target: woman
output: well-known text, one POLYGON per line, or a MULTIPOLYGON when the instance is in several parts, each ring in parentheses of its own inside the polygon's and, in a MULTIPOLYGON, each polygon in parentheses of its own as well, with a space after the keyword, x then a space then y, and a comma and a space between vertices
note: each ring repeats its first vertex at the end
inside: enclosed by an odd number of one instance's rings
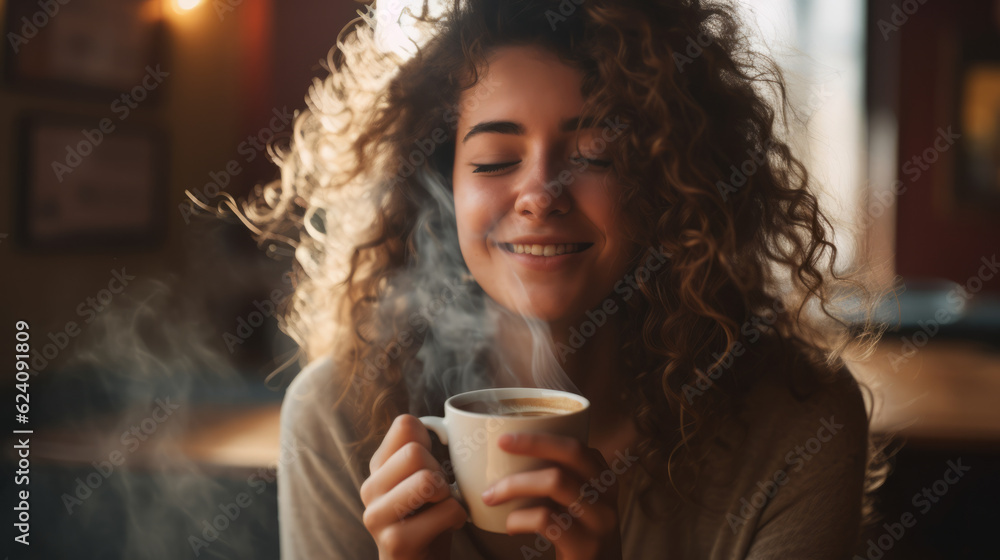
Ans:
MULTIPOLYGON (((283 178, 258 197, 249 217, 263 226, 262 239, 296 238, 299 282, 283 327, 301 343, 309 364, 291 384, 283 404, 281 438, 293 452, 279 467, 279 508, 283 558, 845 558, 851 555, 875 472, 862 393, 838 357, 854 333, 827 309, 840 278, 832 269, 836 251, 805 170, 781 138, 777 118, 787 111, 780 73, 763 57, 749 52, 732 6, 692 0, 475 0, 453 4, 443 20, 422 13, 429 30, 413 58, 403 61, 379 49, 381 18, 350 26, 331 57, 331 75, 310 90, 309 110, 298 117, 291 147, 278 153, 283 178), (477 530, 443 484, 447 452, 415 418, 442 414, 446 397, 469 389, 510 385, 554 386, 580 392, 592 402, 590 439, 585 446, 550 434, 503 442, 506 451, 550 459, 553 467, 506 477, 492 486, 492 504, 523 496, 547 497, 547 506, 514 511, 507 520, 508 536, 477 530), (570 506, 578 506, 584 488, 601 490, 572 523, 557 523, 570 506), (779 94, 772 105, 763 84, 779 94)), ((859 335, 870 344, 879 334, 866 322, 859 335)))

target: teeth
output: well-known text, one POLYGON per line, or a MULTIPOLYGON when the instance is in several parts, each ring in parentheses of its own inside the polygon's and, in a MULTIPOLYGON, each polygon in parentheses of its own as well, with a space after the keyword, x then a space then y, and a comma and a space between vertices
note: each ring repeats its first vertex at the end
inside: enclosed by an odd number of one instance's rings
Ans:
POLYGON ((513 250, 512 252, 520 254, 529 254, 539 256, 555 256, 567 253, 577 252, 583 246, 580 244, 559 244, 541 245, 535 244, 531 245, 525 244, 507 244, 508 248, 513 250))

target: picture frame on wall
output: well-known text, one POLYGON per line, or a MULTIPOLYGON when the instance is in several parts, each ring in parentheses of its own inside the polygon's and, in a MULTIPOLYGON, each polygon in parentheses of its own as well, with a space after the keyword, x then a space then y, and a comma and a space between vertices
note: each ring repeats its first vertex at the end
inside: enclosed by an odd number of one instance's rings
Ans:
POLYGON ((963 206, 982 209, 988 207, 994 210, 1000 207, 1000 33, 989 36, 977 36, 964 39, 961 43, 957 77, 956 114, 957 122, 961 122, 955 170, 955 199, 963 206))
MULTIPOLYGON (((140 86, 149 69, 163 64, 166 51, 161 0, 76 0, 72 2, 53 2, 52 7, 59 10, 50 16, 36 1, 14 0, 4 3, 4 80, 7 86, 15 89, 80 98, 113 99, 140 86)), ((151 100, 159 96, 159 91, 149 91, 151 100)))
POLYGON ((107 119, 94 123, 82 118, 51 115, 30 115, 22 118, 19 123, 18 216, 16 227, 17 241, 24 248, 53 251, 132 249, 150 248, 160 244, 165 236, 167 210, 166 141, 158 128, 134 125, 126 127, 107 119))

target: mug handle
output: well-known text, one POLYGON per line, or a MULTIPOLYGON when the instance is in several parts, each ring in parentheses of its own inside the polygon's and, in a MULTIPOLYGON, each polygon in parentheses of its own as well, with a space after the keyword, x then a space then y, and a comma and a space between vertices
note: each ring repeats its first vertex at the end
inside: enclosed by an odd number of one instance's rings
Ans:
MULTIPOLYGON (((443 445, 448 445, 448 437, 447 426, 444 418, 432 416, 423 416, 418 419, 427 429, 435 433, 443 445)), ((449 484, 450 494, 454 498, 468 511, 467 505, 461 494, 456 481, 449 484)))

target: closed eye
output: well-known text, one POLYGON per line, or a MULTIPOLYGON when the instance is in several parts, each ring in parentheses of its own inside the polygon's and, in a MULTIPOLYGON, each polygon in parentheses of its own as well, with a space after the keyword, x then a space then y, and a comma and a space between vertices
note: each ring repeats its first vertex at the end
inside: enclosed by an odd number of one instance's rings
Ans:
MULTIPOLYGON (((491 173, 503 170, 519 163, 521 160, 513 162, 506 162, 494 164, 472 164, 475 168, 474 173, 491 173)), ((610 168, 614 162, 608 160, 604 160, 579 157, 574 157, 570 160, 579 165, 584 169, 591 165, 602 168, 610 168)))
POLYGON ((597 159, 585 158, 577 156, 570 159, 585 168, 590 165, 592 165, 603 168, 608 168, 612 166, 613 162, 609 160, 601 160, 597 159))
POLYGON ((489 173, 499 171, 520 163, 520 160, 515 162, 511 162, 492 164, 471 164, 477 168, 472 173, 489 173))

